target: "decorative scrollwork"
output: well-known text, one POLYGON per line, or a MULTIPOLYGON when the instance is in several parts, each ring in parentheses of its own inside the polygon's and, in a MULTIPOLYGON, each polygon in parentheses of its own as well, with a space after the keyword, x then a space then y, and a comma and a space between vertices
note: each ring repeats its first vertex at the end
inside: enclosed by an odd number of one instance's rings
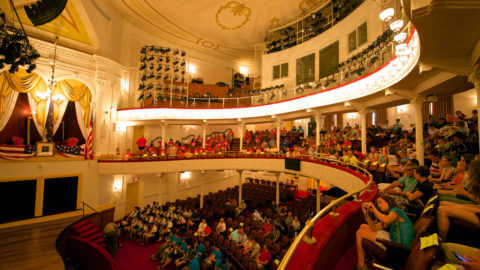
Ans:
POLYGON ((218 10, 215 17, 216 19, 217 24, 223 29, 228 30, 235 30, 240 28, 244 26, 250 19, 251 13, 251 9, 247 7, 243 4, 237 1, 232 1, 223 6, 221 6, 218 10), (230 12, 233 17, 244 17, 243 21, 242 21, 238 24, 233 26, 229 26, 224 23, 226 22, 221 22, 221 15, 225 13, 226 12, 230 12))

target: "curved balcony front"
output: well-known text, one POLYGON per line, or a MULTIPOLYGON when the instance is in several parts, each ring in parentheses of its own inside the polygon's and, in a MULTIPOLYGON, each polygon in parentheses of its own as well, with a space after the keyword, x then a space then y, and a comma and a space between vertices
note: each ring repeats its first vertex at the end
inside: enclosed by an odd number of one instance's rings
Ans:
POLYGON ((417 32, 413 27, 408 42, 408 49, 411 53, 407 56, 401 57, 394 56, 391 60, 372 72, 347 83, 328 89, 322 91, 291 99, 267 104, 242 107, 238 104, 231 108, 167 108, 163 107, 157 108, 131 108, 117 110, 116 122, 125 122, 145 120, 161 120, 165 119, 186 120, 240 119, 260 117, 289 113, 343 102, 353 100, 373 94, 383 90, 395 84, 407 76, 416 65, 418 61, 420 53, 420 43, 417 32))
POLYGON ((347 192, 351 192, 362 188, 369 179, 361 172, 338 165, 335 161, 330 164, 328 160, 316 157, 306 156, 298 159, 301 163, 299 171, 290 170, 285 168, 285 161, 286 157, 278 156, 254 155, 209 155, 196 158, 179 158, 163 159, 159 158, 151 159, 127 160, 98 160, 98 174, 135 174, 166 173, 186 171, 231 170, 264 171, 292 174, 323 180, 328 184, 338 187, 347 192))

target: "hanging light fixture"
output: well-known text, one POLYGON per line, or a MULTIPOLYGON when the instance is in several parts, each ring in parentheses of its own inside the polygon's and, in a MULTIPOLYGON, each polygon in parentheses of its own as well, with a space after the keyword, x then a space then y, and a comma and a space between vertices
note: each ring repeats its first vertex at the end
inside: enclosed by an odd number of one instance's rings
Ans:
POLYGON ((396 32, 400 31, 404 24, 404 21, 401 19, 395 21, 390 24, 390 29, 395 32, 396 32))
MULTIPOLYGON (((19 70, 19 66, 24 66, 29 74, 31 72, 36 68, 35 60, 41 56, 39 54, 29 42, 28 38, 15 8, 14 11, 20 25, 20 29, 16 27, 14 22, 0 9, 0 68, 2 68, 6 65, 9 65, 9 72, 14 73, 19 70)), ((14 6, 11 0, 9 5, 14 6)))
POLYGON ((387 8, 381 12, 379 16, 381 20, 385 22, 389 22, 393 18, 394 14, 394 9, 392 8, 387 8))

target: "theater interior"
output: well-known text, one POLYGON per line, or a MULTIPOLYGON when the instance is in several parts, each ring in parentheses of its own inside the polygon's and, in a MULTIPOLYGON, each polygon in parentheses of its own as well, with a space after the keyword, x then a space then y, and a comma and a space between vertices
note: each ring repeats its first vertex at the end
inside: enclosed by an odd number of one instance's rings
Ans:
POLYGON ((0 269, 249 269, 335 269, 480 269, 480 166, 478 113, 480 101, 480 0, 286 0, 266 1, 244 0, 161 1, 147 0, 4 0, 0 2, 0 269))

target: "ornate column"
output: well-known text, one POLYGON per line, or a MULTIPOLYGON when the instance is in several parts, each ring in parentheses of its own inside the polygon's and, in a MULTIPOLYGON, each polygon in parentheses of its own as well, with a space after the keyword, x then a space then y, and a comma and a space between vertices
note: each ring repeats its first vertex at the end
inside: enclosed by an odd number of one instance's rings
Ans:
POLYGON ((277 119, 276 124, 277 133, 276 134, 276 140, 277 152, 280 152, 280 137, 281 139, 280 135, 281 121, 282 120, 277 119))
POLYGON ((164 151, 167 143, 166 140, 166 130, 167 124, 165 120, 162 120, 161 124, 162 128, 162 136, 161 134, 162 138, 162 145, 161 145, 164 149, 164 151))
POLYGON ((206 144, 206 131, 207 125, 205 122, 203 125, 203 135, 202 148, 206 149, 205 148, 206 144))
POLYGON ((317 150, 320 145, 320 114, 315 114, 315 118, 316 126, 315 132, 316 144, 315 143, 317 150))
POLYGON ((204 172, 206 172, 202 170, 201 172, 202 178, 201 177, 200 193, 200 208, 203 209, 204 201, 204 172))
POLYGON ((361 151, 363 155, 367 154, 367 117, 366 119, 367 110, 365 109, 361 109, 360 108, 359 113, 361 117, 361 151))
POLYGON ((275 172, 276 180, 276 204, 278 207, 280 200, 280 191, 279 186, 280 174, 279 172, 275 172))
POLYGON ((242 177, 243 173, 243 170, 237 170, 238 174, 239 190, 239 192, 238 203, 239 205, 242 200, 242 187, 243 181, 242 177))
POLYGON ((420 165, 424 165, 424 147, 423 142, 424 144, 423 129, 423 119, 422 110, 425 99, 423 96, 415 96, 411 101, 410 103, 414 105, 415 111, 415 133, 416 153, 416 157, 419 162, 420 165))
POLYGON ((241 123, 240 126, 240 144, 239 148, 240 146, 239 152, 241 152, 243 148, 243 142, 245 130, 244 129, 245 127, 244 123, 241 123))

